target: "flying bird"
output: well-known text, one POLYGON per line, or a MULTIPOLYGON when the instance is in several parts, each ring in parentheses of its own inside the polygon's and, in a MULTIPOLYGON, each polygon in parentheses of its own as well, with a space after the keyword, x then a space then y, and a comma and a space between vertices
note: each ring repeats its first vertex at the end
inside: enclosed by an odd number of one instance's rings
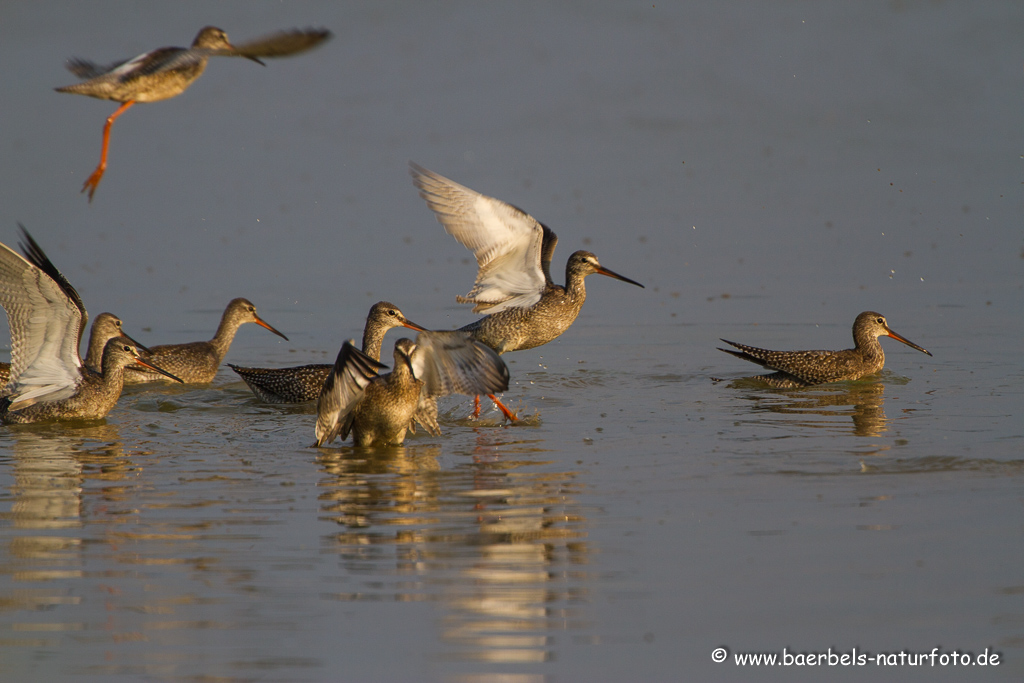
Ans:
POLYGON ((66 67, 83 82, 56 88, 57 92, 78 94, 122 103, 120 107, 107 118, 104 128, 100 162, 83 184, 82 193, 87 190, 90 202, 105 172, 111 128, 115 120, 137 102, 154 102, 171 98, 181 94, 202 74, 211 56, 242 57, 263 65, 261 58, 283 57, 300 53, 313 48, 332 36, 326 29, 313 29, 282 31, 259 38, 237 46, 230 43, 227 34, 220 28, 208 26, 199 31, 190 48, 164 47, 142 54, 132 59, 102 66, 86 60, 76 58, 69 61, 66 67))

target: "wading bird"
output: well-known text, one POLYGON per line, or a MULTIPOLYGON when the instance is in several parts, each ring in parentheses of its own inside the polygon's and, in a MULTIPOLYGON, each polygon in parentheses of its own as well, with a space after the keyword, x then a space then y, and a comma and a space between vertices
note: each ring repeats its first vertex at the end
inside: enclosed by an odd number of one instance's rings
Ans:
POLYGON ((81 192, 88 190, 90 203, 105 172, 111 127, 116 119, 137 102, 154 102, 171 98, 181 94, 202 74, 210 56, 226 56, 243 57, 262 65, 260 58, 282 57, 304 52, 331 37, 330 31, 319 29, 280 31, 240 45, 231 45, 224 30, 208 25, 199 31, 190 48, 164 47, 104 67, 78 58, 68 61, 68 69, 84 82, 56 88, 56 92, 78 94, 122 103, 120 107, 107 118, 104 128, 100 162, 84 184, 81 192))
POLYGON ((0 393, 0 421, 6 424, 35 422, 53 419, 100 419, 110 411, 120 397, 125 366, 136 364, 180 381, 156 365, 142 359, 134 343, 120 335, 107 341, 102 356, 102 372, 96 372, 84 366, 79 353, 79 343, 86 316, 81 299, 63 276, 56 279, 6 246, 0 243, 0 303, 7 313, 11 335, 12 362, 9 381, 0 393))
MULTIPOLYGON (((213 380, 240 326, 247 323, 254 323, 289 341, 285 335, 257 316, 255 305, 243 298, 235 298, 227 305, 215 335, 211 340, 177 344, 159 345, 151 347, 148 354, 142 355, 145 359, 171 371, 186 383, 208 383, 213 380)), ((163 375, 141 369, 130 368, 125 377, 125 383, 137 383, 163 380, 163 375)))
MULTIPOLYGON (((321 389, 334 366, 330 364, 313 364, 282 368, 267 368, 243 367, 229 364, 230 368, 242 378, 257 397, 264 402, 278 404, 314 401, 319 397, 321 389)), ((379 361, 383 339, 387 331, 396 327, 404 327, 423 332, 424 328, 407 319, 398 307, 389 302, 381 301, 371 307, 365 323, 361 351, 375 361, 379 361)))
MULTIPOLYGON (((479 193, 411 162, 410 171, 415 185, 445 231, 473 253, 479 263, 475 287, 467 295, 455 297, 458 303, 474 303, 473 311, 486 316, 459 329, 501 354, 538 347, 555 339, 567 330, 576 319, 586 298, 585 277, 596 272, 643 288, 642 284, 603 267, 592 252, 581 250, 570 255, 566 265, 564 287, 551 280, 550 265, 558 239, 553 231, 522 210, 503 201, 479 193)), ((515 416, 491 396, 510 420, 515 416)))
POLYGON ((355 446, 401 445, 407 432, 415 432, 415 423, 423 424, 431 433, 436 433, 436 398, 451 393, 473 394, 498 392, 507 388, 509 376, 507 366, 493 350, 459 331, 438 332, 428 331, 419 334, 415 343, 407 338, 397 340, 394 351, 394 370, 386 375, 378 375, 378 370, 386 367, 356 349, 351 341, 344 344, 319 397, 315 447, 328 444, 339 435, 344 440, 351 432, 355 446))
POLYGON ((878 340, 879 336, 888 336, 930 356, 930 352, 890 330, 884 315, 867 310, 858 315, 853 326, 854 348, 844 350, 774 351, 745 345, 722 339, 726 343, 736 347, 739 351, 719 348, 719 350, 775 371, 773 374, 754 377, 778 388, 796 388, 846 380, 853 380, 879 372, 884 366, 885 358, 883 350, 878 340))

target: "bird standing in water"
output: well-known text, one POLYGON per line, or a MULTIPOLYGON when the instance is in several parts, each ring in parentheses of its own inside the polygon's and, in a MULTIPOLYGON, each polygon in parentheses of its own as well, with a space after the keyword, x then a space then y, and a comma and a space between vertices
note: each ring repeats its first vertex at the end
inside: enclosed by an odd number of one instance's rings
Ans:
POLYGON ((262 65, 261 57, 284 57, 305 51, 330 38, 331 32, 322 29, 282 31, 236 46, 231 44, 224 30, 208 25, 199 31, 190 48, 164 47, 143 54, 129 60, 103 66, 81 59, 70 59, 67 69, 84 81, 80 83, 57 88, 57 92, 79 94, 122 103, 120 107, 108 118, 104 127, 100 162, 84 184, 81 192, 88 190, 90 203, 105 172, 111 127, 116 119, 137 102, 154 102, 171 98, 181 94, 202 74, 210 56, 230 56, 243 57, 262 65))
MULTIPOLYGON (((106 344, 110 339, 123 336, 142 352, 150 352, 147 348, 122 331, 122 321, 110 312, 105 312, 98 315, 93 322, 87 349, 87 355, 83 362, 86 367, 95 372, 102 372, 102 359, 106 344)), ((7 363, 0 363, 0 387, 6 384, 10 378, 11 365, 7 363)))
POLYGON ((436 434, 436 397, 453 393, 475 394, 502 391, 508 387, 508 367, 492 349, 459 331, 437 332, 428 331, 419 334, 415 343, 407 338, 400 339, 395 343, 393 372, 381 376, 376 373, 385 366, 357 350, 351 341, 344 344, 319 397, 315 447, 328 444, 338 436, 345 439, 351 432, 355 446, 386 445, 401 445, 407 432, 414 432, 417 421, 436 434))
MULTIPOLYGON (((258 398, 267 403, 299 403, 316 400, 319 396, 324 383, 334 367, 330 364, 313 364, 282 368, 267 368, 243 367, 229 364, 230 368, 242 378, 258 398)), ((382 301, 372 305, 366 320, 362 342, 362 352, 375 361, 379 361, 385 332, 396 327, 404 327, 423 332, 424 328, 407 319, 399 308, 390 302, 382 301)))
MULTIPOLYGON (((186 383, 209 383, 214 379, 239 327, 247 323, 254 323, 289 341, 285 335, 257 316, 255 305, 243 298, 235 298, 227 305, 215 335, 211 340, 177 344, 159 345, 151 347, 148 354, 142 355, 146 360, 168 368, 186 383)), ((128 384, 163 380, 161 374, 149 372, 144 369, 129 368, 124 380, 128 384)))
MULTIPOLYGON (((19 225, 23 238, 20 246, 25 259, 55 281, 79 309, 81 316, 81 325, 80 330, 84 330, 89 316, 78 293, 62 273, 53 264, 39 245, 23 226, 19 225)), ((122 320, 112 313, 105 312, 98 315, 92 325, 85 364, 88 368, 96 372, 101 372, 102 355, 107 341, 113 337, 124 336, 141 351, 149 350, 122 331, 122 320)), ((10 380, 10 363, 0 363, 0 388, 10 380)))
MULTIPOLYGON (((458 303, 474 303, 473 311, 486 316, 459 329, 499 353, 533 348, 550 342, 566 331, 576 319, 586 298, 585 277, 596 272, 643 288, 642 284, 603 267, 593 253, 582 250, 574 252, 567 261, 564 286, 554 284, 550 274, 550 265, 558 239, 553 231, 522 210, 503 201, 479 193, 411 162, 409 171, 420 194, 445 230, 475 255, 479 268, 475 286, 467 295, 455 297, 458 303)), ((492 397, 509 419, 515 416, 492 397)))
POLYGON ((138 349, 127 337, 119 336, 106 341, 102 361, 102 373, 84 367, 79 353, 79 343, 86 316, 80 297, 63 276, 56 278, 0 243, 0 303, 7 313, 11 335, 11 358, 10 379, 2 391, 0 402, 0 422, 6 424, 35 422, 53 419, 99 419, 105 416, 117 402, 122 390, 124 368, 130 364, 138 364, 179 381, 161 368, 140 358, 138 349))
POLYGON ((719 348, 719 350, 777 372, 771 374, 753 377, 777 388, 796 388, 846 380, 853 380, 879 372, 884 366, 885 359, 884 352, 878 340, 879 336, 888 336, 930 356, 930 352, 890 330, 884 316, 876 312, 866 311, 858 315, 853 326, 854 348, 845 350, 775 351, 749 346, 721 339, 726 343, 736 347, 739 351, 719 348))

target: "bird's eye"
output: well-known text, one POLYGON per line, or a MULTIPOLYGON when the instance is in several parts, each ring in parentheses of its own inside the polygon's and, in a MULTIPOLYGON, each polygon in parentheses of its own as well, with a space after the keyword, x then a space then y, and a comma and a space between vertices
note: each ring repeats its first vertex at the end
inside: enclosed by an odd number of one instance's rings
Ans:
POLYGON ((397 312, 392 309, 389 309, 387 312, 388 315, 395 317, 397 317, 397 312))
POLYGON ((884 324, 884 318, 880 317, 876 319, 876 322, 880 324, 884 324))

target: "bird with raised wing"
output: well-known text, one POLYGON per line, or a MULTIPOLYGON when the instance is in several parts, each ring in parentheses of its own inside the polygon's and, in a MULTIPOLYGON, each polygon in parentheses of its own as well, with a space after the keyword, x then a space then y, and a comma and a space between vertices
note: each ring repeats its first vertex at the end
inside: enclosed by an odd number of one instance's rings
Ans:
POLYGON ((137 102, 154 102, 174 97, 185 91, 203 72, 210 56, 228 56, 243 57, 262 65, 261 57, 272 58, 293 55, 315 47, 330 37, 332 33, 323 29, 294 30, 277 32, 236 46, 231 44, 225 32, 217 27, 207 26, 200 30, 189 48, 165 47, 150 51, 131 59, 104 66, 80 59, 69 60, 68 69, 84 82, 57 88, 57 92, 79 94, 122 103, 120 107, 108 118, 104 127, 100 163, 83 184, 82 192, 88 190, 90 203, 105 172, 111 127, 116 119, 137 102))
MULTIPOLYGON (((105 312, 98 315, 93 322, 89 340, 85 366, 96 372, 100 372, 103 351, 106 343, 109 339, 120 336, 126 336, 139 350, 148 351, 146 347, 142 345, 125 333, 122 328, 123 322, 113 313, 105 312)), ((33 265, 40 269, 60 284, 64 291, 68 292, 82 313, 82 330, 88 322, 88 314, 76 290, 53 264, 42 249, 23 226, 19 225, 23 238, 20 245, 24 257, 33 265)), ((0 363, 0 387, 6 384, 10 377, 10 363, 0 363)))
MULTIPOLYGON (((148 354, 142 354, 145 359, 167 369, 187 383, 208 383, 213 380, 231 345, 240 326, 247 323, 255 323, 287 341, 287 337, 258 316, 255 305, 244 298, 235 298, 227 305, 214 337, 207 341, 151 346, 148 354)), ((164 380, 162 375, 142 369, 129 368, 125 377, 126 384, 164 380)))
MULTIPOLYGON (((98 372, 102 372, 102 359, 106 342, 113 338, 122 336, 129 340, 136 348, 143 352, 149 352, 147 348, 122 331, 122 321, 115 315, 107 311, 96 316, 92 324, 84 365, 91 370, 98 372)), ((6 384, 10 377, 10 363, 0 363, 0 387, 6 384)))
POLYGON ((876 312, 866 311, 858 315, 853 326, 854 348, 841 350, 774 351, 737 343, 725 339, 721 340, 740 350, 718 348, 722 351, 774 371, 772 374, 753 377, 777 388, 796 388, 847 380, 854 380, 877 373, 884 368, 885 356, 878 337, 888 336, 930 356, 930 352, 892 331, 884 316, 876 312))
POLYGON ((420 194, 445 230, 475 255, 478 265, 478 273, 474 287, 467 295, 455 297, 459 303, 472 303, 474 312, 487 314, 482 318, 460 328, 499 353, 533 348, 550 342, 566 331, 576 319, 586 298, 584 277, 597 273, 644 288, 642 284, 602 266, 593 253, 581 249, 571 254, 566 265, 564 286, 554 284, 550 274, 550 266, 557 240, 553 231, 519 208, 495 198, 486 196, 411 162, 409 171, 420 194))
MULTIPOLYGON (((312 364, 282 368, 267 368, 245 367, 228 364, 230 368, 242 378, 257 397, 267 403, 281 404, 313 401, 318 398, 323 385, 334 366, 330 364, 312 364)), ((383 338, 388 330, 398 327, 404 327, 423 332, 424 328, 407 319, 399 308, 390 302, 382 301, 372 305, 366 320, 362 341, 362 352, 374 360, 379 362, 383 338)))
POLYGON ((121 336, 107 340, 102 358, 102 372, 96 372, 84 366, 79 353, 79 343, 86 315, 81 299, 62 275, 59 280, 0 243, 0 304, 7 313, 11 335, 11 377, 0 394, 0 421, 6 424, 35 422, 53 419, 101 419, 112 409, 121 394, 125 366, 132 364, 143 365, 152 371, 167 374, 163 369, 140 358, 138 350, 128 338, 121 336))
POLYGON ((384 376, 377 372, 386 367, 356 349, 351 341, 344 344, 318 400, 315 447, 330 444, 339 434, 344 441, 351 432, 355 446, 400 445, 408 432, 414 432, 416 422, 424 425, 430 433, 436 433, 436 398, 451 393, 476 394, 502 391, 508 387, 508 368, 494 350, 458 331, 420 333, 415 343, 404 337, 395 343, 393 371, 384 376))

